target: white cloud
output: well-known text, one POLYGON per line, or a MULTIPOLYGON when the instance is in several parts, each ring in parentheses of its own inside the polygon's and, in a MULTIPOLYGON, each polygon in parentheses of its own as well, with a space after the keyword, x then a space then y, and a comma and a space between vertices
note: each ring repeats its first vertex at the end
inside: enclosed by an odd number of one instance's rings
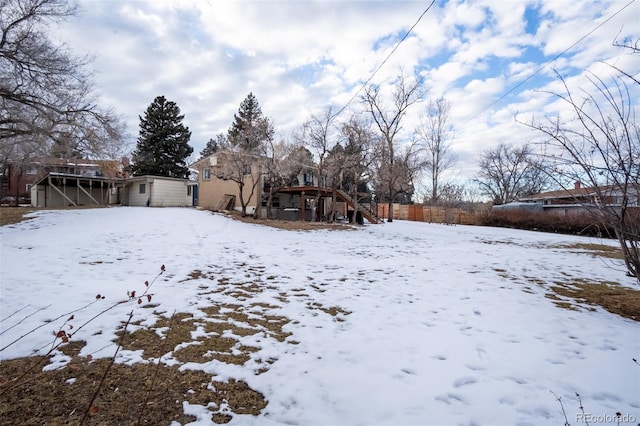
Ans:
MULTIPOLYGON (((178 103, 192 132, 192 143, 197 153, 211 137, 227 130, 240 103, 251 90, 257 97, 265 114, 273 120, 280 134, 286 134, 310 116, 331 104, 341 108, 386 57, 427 6, 426 2, 357 0, 335 1, 252 0, 236 1, 168 0, 121 0, 115 8, 111 2, 81 3, 85 8, 81 16, 55 29, 55 35, 80 54, 89 52, 95 55, 96 87, 103 102, 116 108, 126 119, 134 140, 138 132, 138 117, 158 94, 178 103)), ((571 77, 588 69, 601 73, 603 60, 633 70, 640 69, 638 55, 631 56, 612 46, 613 39, 636 34, 640 5, 634 3, 511 94, 497 100, 554 56, 559 54, 627 4, 619 0, 578 2, 569 5, 564 0, 539 0, 508 2, 451 0, 443 4, 437 1, 373 79, 377 83, 391 81, 400 71, 421 71, 430 98, 444 96, 451 102, 458 147, 466 163, 460 167, 467 176, 473 174, 473 158, 485 147, 500 141, 518 143, 530 136, 525 127, 514 125, 513 114, 517 111, 528 114, 550 112, 555 106, 542 91, 560 89, 552 70, 571 77), (541 19, 535 36, 526 33, 525 8, 537 9, 541 19)), ((357 98, 345 112, 345 118, 358 108, 357 98)), ((418 112, 410 114, 408 120, 415 120, 418 112)), ((405 129, 413 129, 413 122, 408 121, 405 129)), ((579 77, 570 84, 582 84, 579 77)))

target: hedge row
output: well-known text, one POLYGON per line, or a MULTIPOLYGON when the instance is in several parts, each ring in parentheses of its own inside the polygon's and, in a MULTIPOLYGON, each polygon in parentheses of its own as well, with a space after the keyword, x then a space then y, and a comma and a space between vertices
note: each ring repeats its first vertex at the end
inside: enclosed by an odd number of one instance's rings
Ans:
POLYGON ((546 214, 519 210, 511 211, 491 211, 489 214, 482 217, 482 225, 487 226, 503 227, 530 230, 568 234, 601 237, 610 237, 615 235, 612 229, 604 226, 592 215, 588 213, 576 213, 564 216, 562 215, 546 214))

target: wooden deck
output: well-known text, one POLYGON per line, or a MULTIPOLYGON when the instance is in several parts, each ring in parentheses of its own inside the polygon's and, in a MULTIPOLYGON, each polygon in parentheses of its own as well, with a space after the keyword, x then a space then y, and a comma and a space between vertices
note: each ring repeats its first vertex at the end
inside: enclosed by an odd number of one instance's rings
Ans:
MULTIPOLYGON (((330 188, 311 186, 296 186, 292 187, 285 187, 278 190, 277 192, 296 194, 303 196, 312 196, 331 197, 334 195, 334 191, 330 188)), ((358 204, 357 209, 362 215, 366 219, 373 224, 384 223, 379 217, 366 206, 358 204)), ((338 190, 335 192, 336 198, 340 201, 344 202, 355 211, 356 207, 351 198, 344 191, 338 190)))

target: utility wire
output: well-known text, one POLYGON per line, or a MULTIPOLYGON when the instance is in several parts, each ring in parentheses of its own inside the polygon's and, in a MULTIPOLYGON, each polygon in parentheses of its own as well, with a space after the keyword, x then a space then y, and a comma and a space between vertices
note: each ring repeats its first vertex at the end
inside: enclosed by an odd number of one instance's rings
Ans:
POLYGON ((363 84, 361 85, 355 93, 343 107, 335 114, 330 118, 333 119, 341 114, 348 106, 369 83, 395 52, 398 48, 405 40, 409 36, 412 31, 418 24, 433 5, 436 2, 433 0, 429 5, 422 13, 413 25, 409 29, 398 43, 394 47, 386 57, 363 84))
POLYGON ((637 0, 631 0, 631 1, 609 17, 594 28, 571 45, 550 60, 544 64, 531 74, 510 89, 498 98, 486 106, 462 123, 461 127, 467 123, 481 114, 513 92, 518 88, 535 76, 552 63, 558 59, 593 33, 620 13, 637 0))

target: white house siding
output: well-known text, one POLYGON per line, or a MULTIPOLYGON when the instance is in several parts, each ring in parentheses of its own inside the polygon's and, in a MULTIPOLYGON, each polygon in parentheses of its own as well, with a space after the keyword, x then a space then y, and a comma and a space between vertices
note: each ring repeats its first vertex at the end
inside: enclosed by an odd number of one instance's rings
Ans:
POLYGON ((152 176, 144 176, 130 179, 126 184, 128 195, 127 197, 129 206, 173 207, 179 207, 192 206, 191 197, 187 195, 187 180, 152 176), (140 185, 145 184, 145 192, 140 194, 140 185))
POLYGON ((156 178, 153 181, 150 206, 157 207, 184 207, 188 205, 186 201, 187 193, 187 181, 181 180, 176 180, 160 179, 156 178))
POLYGON ((128 206, 146 206, 148 201, 150 200, 151 194, 152 186, 150 181, 146 179, 136 179, 129 184, 128 193, 128 206), (145 185, 145 192, 140 194, 140 187, 141 183, 145 185))

